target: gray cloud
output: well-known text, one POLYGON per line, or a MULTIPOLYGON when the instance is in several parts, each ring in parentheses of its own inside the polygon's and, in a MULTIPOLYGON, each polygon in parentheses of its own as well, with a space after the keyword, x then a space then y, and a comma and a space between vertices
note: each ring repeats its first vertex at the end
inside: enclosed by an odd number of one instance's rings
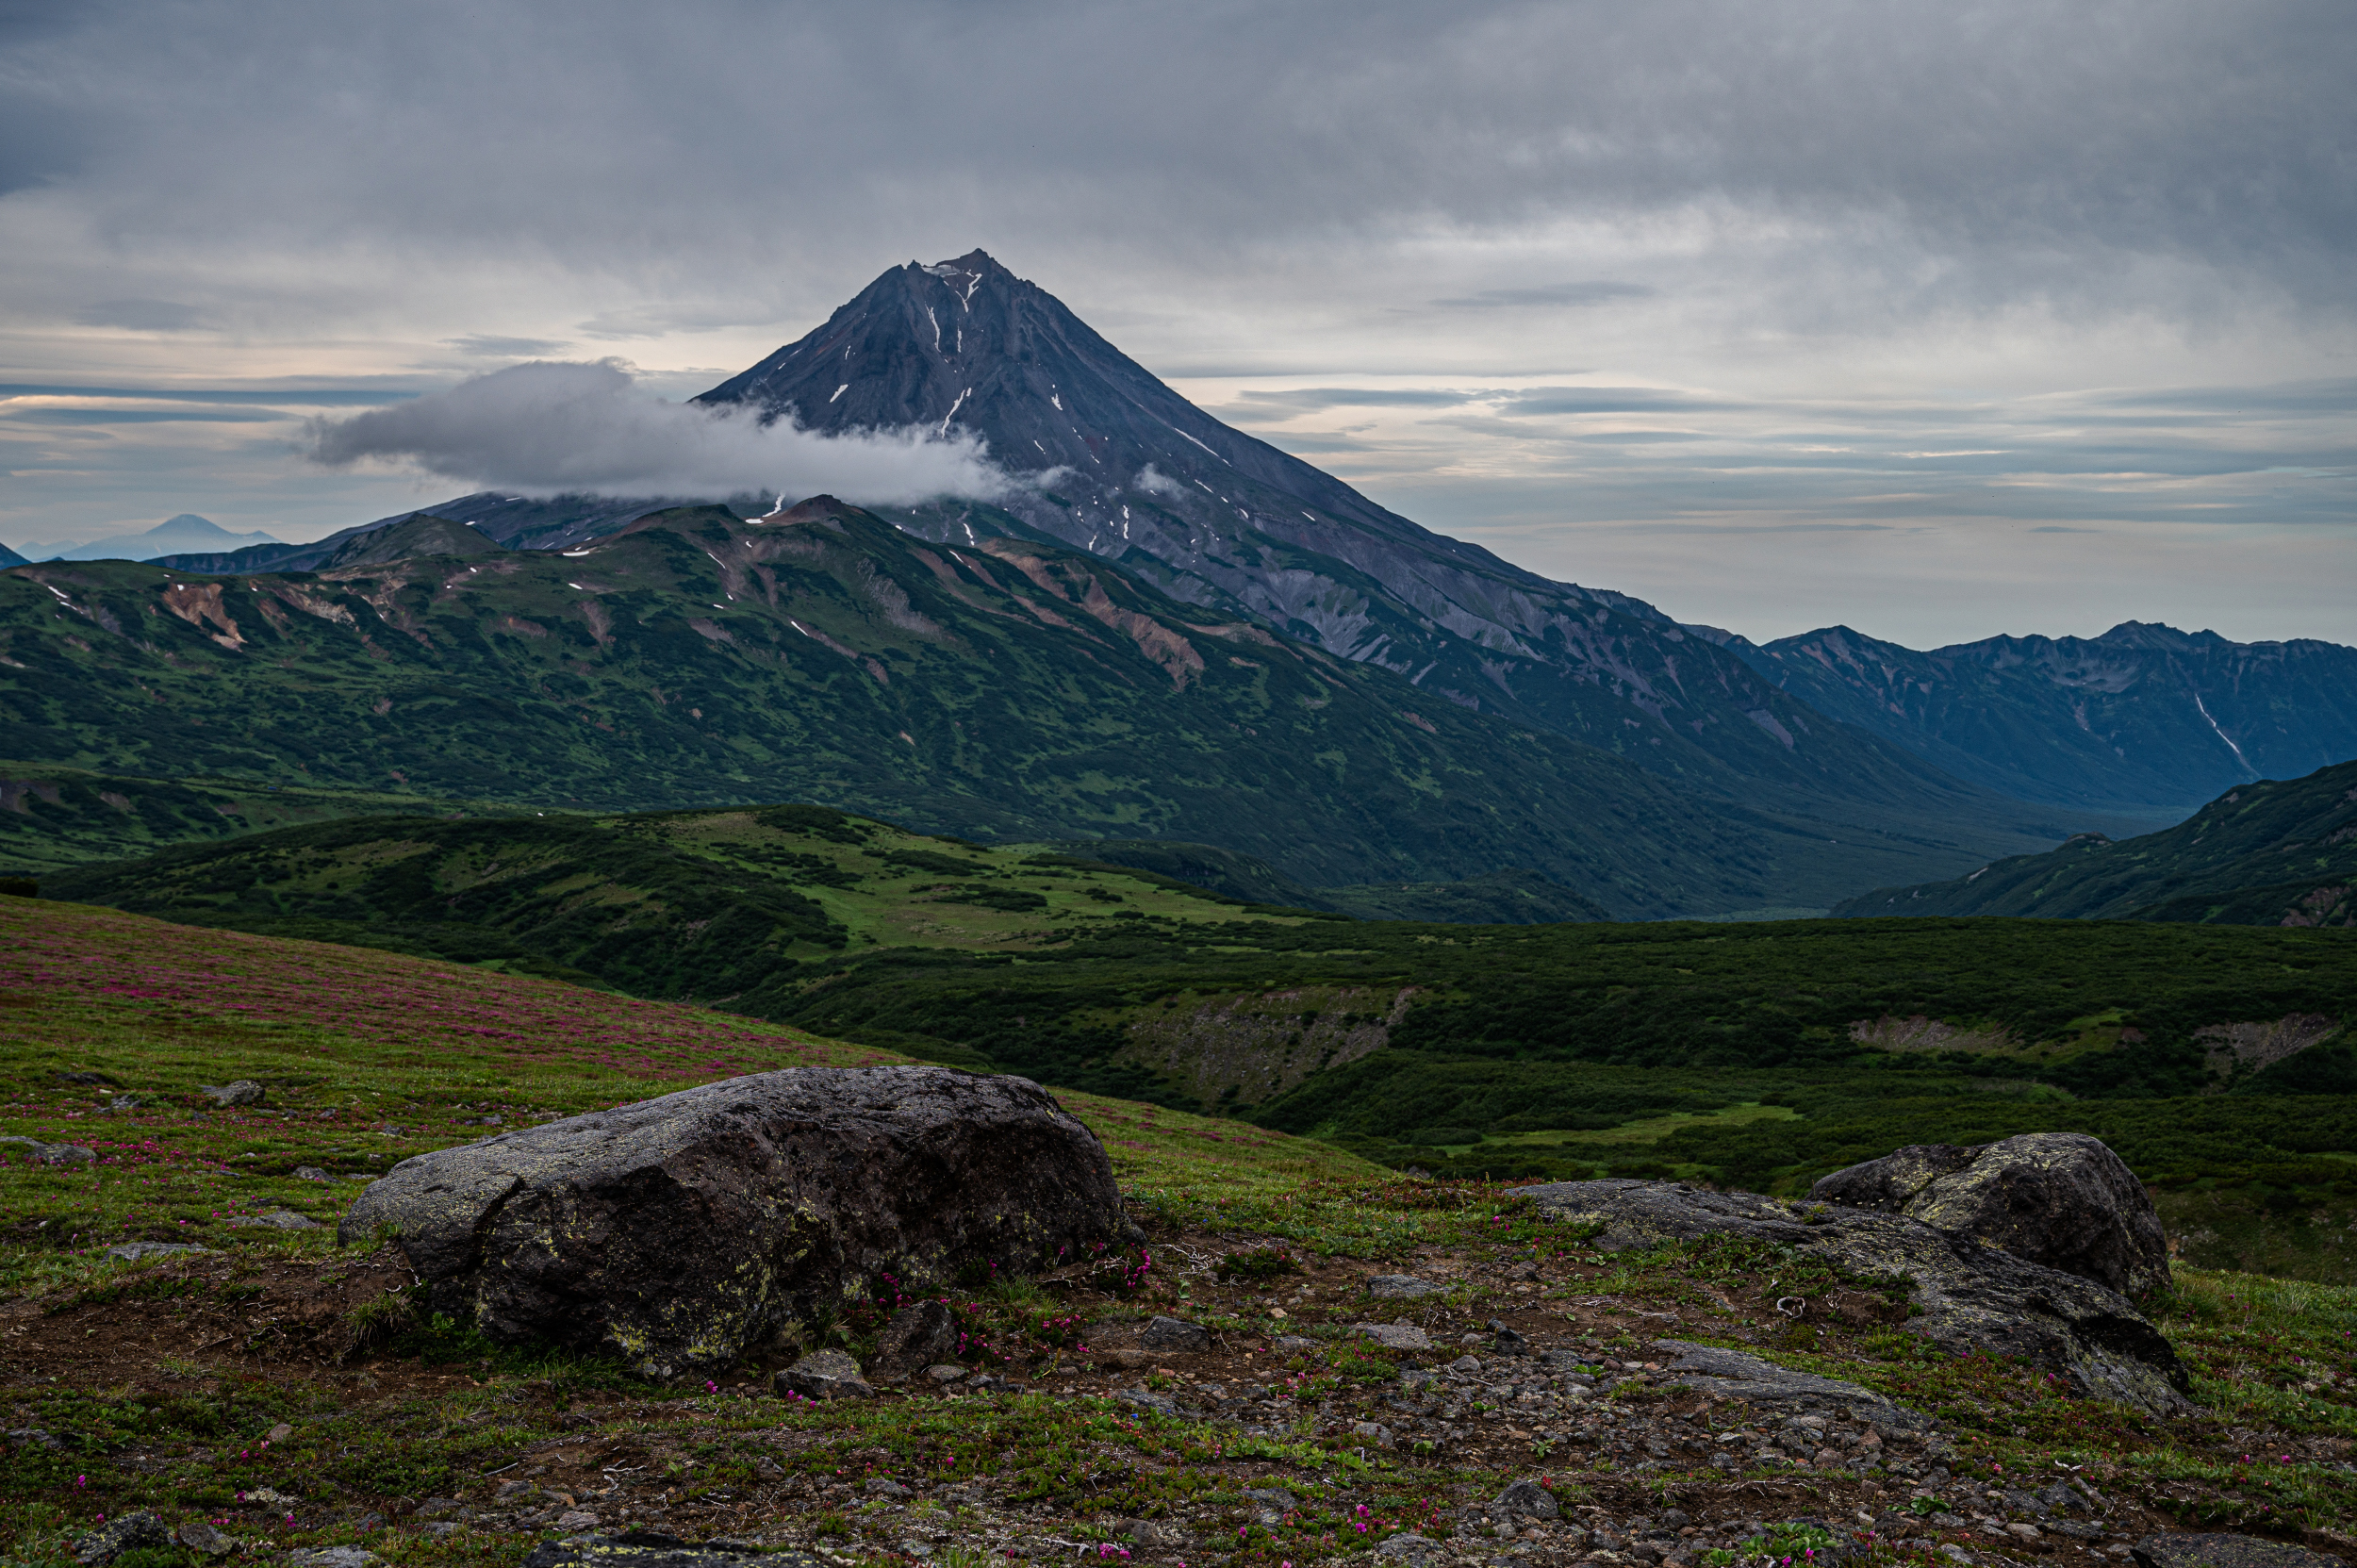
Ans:
POLYGON ((476 334, 443 340, 444 345, 470 356, 503 358, 539 358, 558 353, 569 346, 566 340, 476 334))
POLYGON ((209 324, 201 311, 190 305, 169 301, 146 299, 122 299, 98 302, 80 310, 75 319, 83 325, 124 328, 138 331, 173 332, 198 329, 209 324))
MULTIPOLYGON (((2019 548, 2029 527, 2100 526, 2102 540, 2039 536, 2037 547, 2131 548, 2258 622, 2357 639, 2357 597, 2331 606, 2332 560, 2278 579, 2265 549, 2161 546, 2194 536, 2348 540, 2357 510, 2349 364, 2357 350, 2356 14, 2341 0, 1974 1, 1923 8, 1824 0, 1495 0, 1110 7, 1075 0, 877 0, 865 7, 585 1, 562 10, 419 0, 387 9, 185 0, 0 5, 0 351, 24 383, 281 409, 348 408, 426 389, 465 365, 627 340, 646 388, 692 392, 811 327, 889 264, 989 247, 1161 375, 1197 378, 1223 416, 1367 485, 1384 503, 1539 568, 1732 624, 1844 584, 1893 616, 1992 617, 2055 580, 2055 562, 2019 548), (1845 577, 1783 536, 1747 552, 1743 520, 1893 523, 1881 577, 1845 577), (1655 548, 1655 529, 1704 520, 1736 529, 1684 557, 1655 548)), ((265 425, 0 412, 0 528, 58 536, 190 508, 294 536, 414 504, 417 465, 321 470, 288 461, 265 425)), ((2102 569, 2079 586, 2104 616, 2151 618, 2158 579, 2102 569)))
POLYGON ((1606 280, 1594 280, 1528 288, 1491 289, 1465 297, 1439 299, 1431 302, 1435 306, 1453 308, 1503 308, 1590 305, 1615 300, 1651 297, 1657 291, 1646 286, 1606 280))
POLYGON ((609 362, 525 364, 499 371, 395 406, 311 423, 311 456, 324 466, 342 467, 371 460, 405 463, 450 479, 530 493, 725 494, 783 492, 789 500, 823 491, 862 503, 912 503, 947 495, 996 500, 1013 487, 974 437, 941 438, 916 428, 832 437, 807 432, 783 421, 764 426, 752 408, 716 411, 645 396, 626 371, 609 362))

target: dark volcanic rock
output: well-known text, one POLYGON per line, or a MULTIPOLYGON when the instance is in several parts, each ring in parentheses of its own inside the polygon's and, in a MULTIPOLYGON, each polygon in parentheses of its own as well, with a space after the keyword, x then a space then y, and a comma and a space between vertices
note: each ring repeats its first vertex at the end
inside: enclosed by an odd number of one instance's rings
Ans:
POLYGON ((1790 1205, 1754 1194, 1704 1192, 1671 1182, 1618 1180, 1556 1183, 1522 1189, 1523 1196, 1561 1220, 1602 1225, 1593 1246, 1608 1251, 1721 1234, 1753 1237, 1811 1250, 1857 1274, 1904 1278, 1919 1313, 1906 1328, 1956 1353, 1982 1351, 2011 1356, 2055 1373, 2082 1394, 2118 1400, 2157 1415, 2189 1412, 2188 1376, 2167 1339, 2126 1298, 2106 1287, 1905 1216, 1826 1204, 1790 1205))
POLYGON ((143 1510, 121 1515, 77 1539, 73 1545, 77 1561, 96 1568, 129 1551, 169 1547, 172 1543, 171 1532, 155 1513, 143 1510))
POLYGON ((919 1300, 897 1312, 881 1331, 871 1367, 878 1376, 906 1376, 950 1361, 959 1347, 959 1330, 955 1316, 945 1303, 936 1299, 919 1300))
POLYGON ((1810 1199, 1906 1215, 1939 1229, 1985 1240, 2035 1263, 2088 1278, 2125 1295, 2139 1296, 2169 1281, 2166 1238, 2153 1204, 2123 1161, 2098 1139, 2075 1133, 2032 1133, 1977 1147, 1912 1146, 1831 1174, 1813 1185, 1810 1199))
POLYGON ((1161 1315, 1152 1318, 1141 1333, 1140 1345, 1148 1349, 1168 1352, 1202 1352, 1211 1349, 1211 1335, 1209 1329, 1199 1323, 1161 1315))
POLYGON ((1854 1417, 1884 1430, 1919 1431, 1930 1428, 1929 1418, 1860 1385, 1786 1368, 1747 1353, 1672 1340, 1656 1341, 1655 1349, 1677 1356, 1664 1369, 1668 1379, 1719 1398, 1769 1406, 1811 1400, 1848 1406, 1854 1417))
POLYGON ((773 1550, 744 1543, 718 1540, 697 1545, 656 1531, 635 1530, 619 1535, 544 1542, 523 1560, 523 1568, 827 1568, 822 1559, 793 1549, 773 1550))
POLYGON ((2232 1534, 2173 1534, 2150 1537, 2133 1546, 2134 1559, 2143 1568, 2342 1568, 2337 1559, 2282 1543, 2232 1534))
POLYGON ((605 1112, 517 1131, 405 1161, 364 1191, 338 1229, 347 1243, 389 1224, 437 1310, 501 1340, 538 1339, 620 1354, 649 1378, 726 1363, 784 1326, 867 1297, 887 1273, 904 1289, 923 1290, 976 1261, 1018 1276, 1131 1237, 1107 1155, 1095 1137, 1034 1082, 926 1065, 855 1069, 802 1068, 751 1075, 605 1112))

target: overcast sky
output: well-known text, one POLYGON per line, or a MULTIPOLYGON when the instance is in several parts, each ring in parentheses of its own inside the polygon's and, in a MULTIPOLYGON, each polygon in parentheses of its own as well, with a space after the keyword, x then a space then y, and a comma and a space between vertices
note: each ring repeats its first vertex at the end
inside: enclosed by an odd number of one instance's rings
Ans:
POLYGON ((2255 638, 2357 635, 2357 6, 2316 3, 1729 4, 172 4, 0 1, 0 542, 59 544, 145 527, 182 510, 297 539, 454 493, 451 480, 320 467, 303 456, 303 423, 532 358, 625 361, 653 392, 689 396, 799 336, 889 265, 986 248, 1212 412, 1346 478, 1393 508, 1558 578, 1620 589, 1762 639, 1839 621, 1916 647, 2004 633, 2092 634, 2133 618, 2255 638))

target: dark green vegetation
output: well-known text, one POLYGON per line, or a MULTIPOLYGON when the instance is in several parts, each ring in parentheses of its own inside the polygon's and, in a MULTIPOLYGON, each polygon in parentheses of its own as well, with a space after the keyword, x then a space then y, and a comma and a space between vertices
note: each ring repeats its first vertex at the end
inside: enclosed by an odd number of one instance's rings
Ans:
POLYGON ((2357 650, 2311 639, 2238 644, 2208 632, 2186 634, 2164 625, 2126 622, 2095 638, 1997 637, 1920 652, 1838 626, 1757 646, 1735 636, 1726 645, 1776 685, 1821 713, 1895 743, 1953 774, 2022 800, 2173 820, 2199 802, 2262 775, 2293 777, 2357 755, 2357 650))
POLYGON ((2024 915, 2246 925, 2347 928, 2357 921, 2357 763, 2343 763, 2288 782, 2264 781, 2236 786, 2176 827, 2119 842, 2085 834, 2048 853, 2003 860, 1961 879, 1920 886, 1876 890, 1836 907, 1836 916, 1919 915, 2024 915))
POLYGON ((1964 838, 1926 842, 1904 825, 1829 844, 1821 823, 1703 802, 1608 752, 1427 697, 1399 678, 1175 602, 1082 553, 1003 539, 939 553, 855 508, 814 502, 782 522, 748 523, 717 506, 659 514, 575 552, 418 557, 308 574, 196 579, 129 562, 21 567, 0 576, 0 752, 53 765, 145 774, 189 772, 277 784, 486 797, 545 808, 672 807, 804 798, 974 838, 1155 837, 1208 842, 1254 855, 1309 886, 1452 883, 1519 867, 1625 917, 1832 900, 1862 883, 1972 860, 1964 838))
POLYGON ((2340 933, 2002 919, 1519 928, 1316 924, 1106 931, 1017 959, 981 953, 888 953, 836 964, 776 1015, 841 1036, 966 1051, 1045 1081, 1233 1112, 1261 1125, 1327 1138, 1386 1163, 1470 1177, 1681 1176, 1771 1191, 1799 1190, 1825 1172, 1912 1142, 1975 1143, 2031 1130, 2085 1130, 2112 1141, 2144 1179, 2175 1193, 2215 1195, 2206 1231, 2233 1256, 2300 1256, 2292 1272, 2357 1279, 2354 1239, 2307 1218, 2357 1209, 2357 1050, 2343 1022, 2357 1013, 2357 944, 2340 933))

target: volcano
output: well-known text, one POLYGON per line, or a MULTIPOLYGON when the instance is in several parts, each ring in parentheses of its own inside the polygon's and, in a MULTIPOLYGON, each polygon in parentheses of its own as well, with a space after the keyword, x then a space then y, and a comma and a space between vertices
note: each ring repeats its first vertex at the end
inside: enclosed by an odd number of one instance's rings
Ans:
POLYGON ((1935 834, 1953 845, 2023 836, 2051 843, 2063 829, 2015 801, 1953 778, 1889 741, 1826 718, 1717 642, 1630 595, 1550 580, 1393 513, 1330 475, 1206 414, 1096 333, 1050 293, 978 250, 951 260, 890 269, 815 330, 698 398, 831 433, 915 426, 981 437, 997 463, 1028 483, 1016 498, 994 505, 959 502, 883 511, 898 525, 937 543, 1009 535, 1081 549, 1212 613, 1249 613, 1287 635, 1346 659, 1380 666, 1454 704, 1569 735, 1720 797, 1859 834, 1935 834))

